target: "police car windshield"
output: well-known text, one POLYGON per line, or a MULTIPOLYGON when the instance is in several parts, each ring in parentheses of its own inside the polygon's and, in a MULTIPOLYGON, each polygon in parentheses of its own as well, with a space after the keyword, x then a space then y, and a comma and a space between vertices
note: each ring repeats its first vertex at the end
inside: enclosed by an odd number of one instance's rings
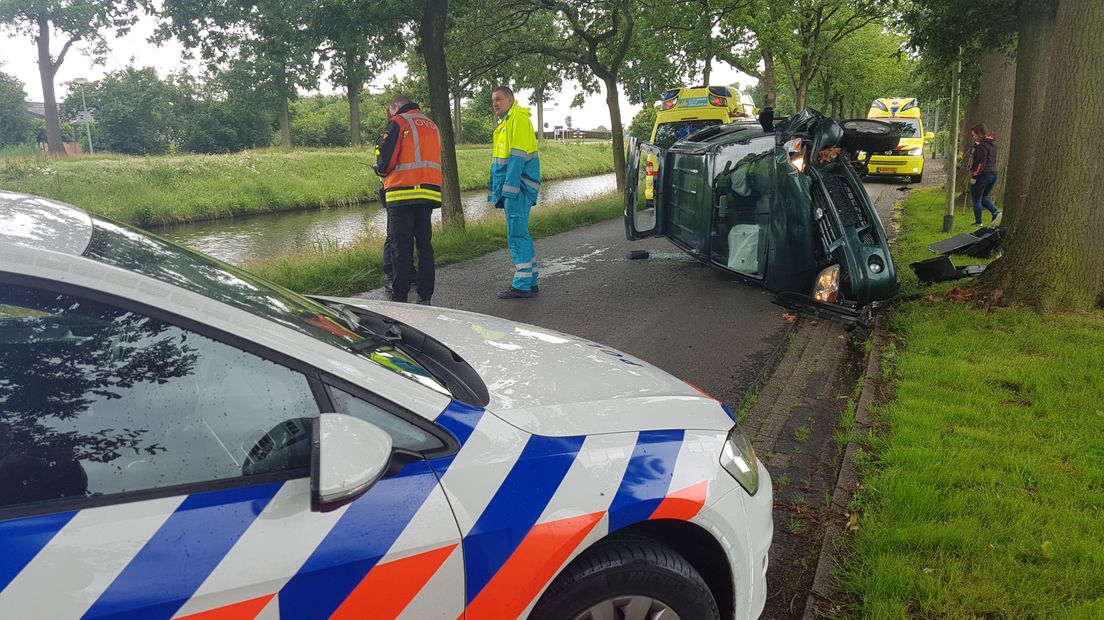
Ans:
POLYGON ((663 148, 668 148, 676 142, 688 137, 705 128, 721 124, 721 120, 685 120, 661 123, 657 128, 654 142, 656 146, 663 148))
POLYGON ((354 352, 398 374, 445 394, 450 394, 428 371, 400 350, 388 345, 381 335, 368 332, 331 309, 213 258, 128 227, 92 216, 94 231, 83 256, 108 264, 126 269, 199 294, 248 312, 337 347, 354 352))

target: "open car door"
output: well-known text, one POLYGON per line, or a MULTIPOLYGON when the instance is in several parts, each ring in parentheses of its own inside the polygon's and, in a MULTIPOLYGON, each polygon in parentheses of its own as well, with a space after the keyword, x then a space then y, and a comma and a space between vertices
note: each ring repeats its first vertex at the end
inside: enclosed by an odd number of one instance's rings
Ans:
POLYGON ((663 219, 661 181, 661 170, 666 150, 646 142, 630 137, 626 176, 625 209, 624 213, 626 234, 627 239, 634 240, 657 236, 663 234, 663 219))

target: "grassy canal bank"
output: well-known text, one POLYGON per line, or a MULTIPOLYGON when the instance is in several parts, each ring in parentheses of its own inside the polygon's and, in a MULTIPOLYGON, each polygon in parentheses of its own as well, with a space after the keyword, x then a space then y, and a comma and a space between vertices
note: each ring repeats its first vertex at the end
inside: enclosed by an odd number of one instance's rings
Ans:
MULTIPOLYGON (((331 249, 317 249, 287 256, 273 261, 260 262, 246 265, 248 270, 300 293, 330 295, 351 295, 383 286, 382 257, 383 237, 367 236, 353 245, 331 249)), ((488 217, 468 222, 464 230, 449 230, 435 229, 433 237, 436 265, 440 267, 465 261, 506 247, 506 230, 501 211, 488 217)), ((624 206, 622 194, 613 194, 584 201, 539 207, 533 210, 529 228, 534 238, 540 238, 621 216, 624 206)))
MULTIPOLYGON (((222 155, 193 155, 153 157, 93 156, 46 158, 39 156, 16 156, 0 159, 0 189, 42 196, 63 201, 117 220, 145 227, 279 211, 349 205, 375 199, 380 182, 371 169, 376 159, 370 148, 343 148, 335 149, 270 149, 222 155)), ((542 179, 550 180, 602 174, 613 171, 610 144, 547 144, 541 149, 542 179)), ((485 188, 488 180, 490 146, 460 148, 457 154, 462 191, 485 188)))
MULTIPOLYGON (((1104 312, 1041 315, 1028 309, 979 307, 950 290, 964 282, 922 286, 907 267, 909 262, 934 256, 925 245, 948 236, 940 231, 943 199, 939 189, 915 192, 903 203, 903 223, 896 252, 906 301, 892 311, 890 324, 898 343, 885 352, 893 399, 882 406, 860 465, 864 479, 852 505, 859 518, 838 584, 850 604, 849 617, 888 618, 1104 618, 1104 312)), ((957 263, 976 262, 968 257, 955 257, 957 263)), ((960 216, 959 232, 970 229, 960 216)))

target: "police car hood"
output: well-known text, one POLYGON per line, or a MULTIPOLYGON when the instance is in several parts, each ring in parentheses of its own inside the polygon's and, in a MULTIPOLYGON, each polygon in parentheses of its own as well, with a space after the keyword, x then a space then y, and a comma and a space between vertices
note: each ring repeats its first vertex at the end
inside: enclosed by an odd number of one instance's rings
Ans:
POLYGON ((684 382, 642 360, 602 345, 552 330, 485 315, 443 308, 353 298, 331 299, 392 317, 417 329, 445 344, 476 369, 489 390, 490 400, 487 409, 519 428, 535 434, 558 436, 681 428, 728 430, 734 423, 719 403, 707 397, 684 382))

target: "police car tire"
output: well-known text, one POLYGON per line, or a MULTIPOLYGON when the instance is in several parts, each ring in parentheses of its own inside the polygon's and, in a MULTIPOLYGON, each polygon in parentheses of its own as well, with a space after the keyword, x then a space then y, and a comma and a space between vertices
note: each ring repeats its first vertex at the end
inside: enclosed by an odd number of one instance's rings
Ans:
POLYGON ((535 607, 530 618, 536 620, 571 620, 604 600, 631 595, 646 596, 661 602, 684 619, 705 620, 719 620, 720 614, 715 599, 702 577, 683 556, 666 545, 647 538, 633 536, 608 539, 597 544, 577 558, 556 578, 535 607))

